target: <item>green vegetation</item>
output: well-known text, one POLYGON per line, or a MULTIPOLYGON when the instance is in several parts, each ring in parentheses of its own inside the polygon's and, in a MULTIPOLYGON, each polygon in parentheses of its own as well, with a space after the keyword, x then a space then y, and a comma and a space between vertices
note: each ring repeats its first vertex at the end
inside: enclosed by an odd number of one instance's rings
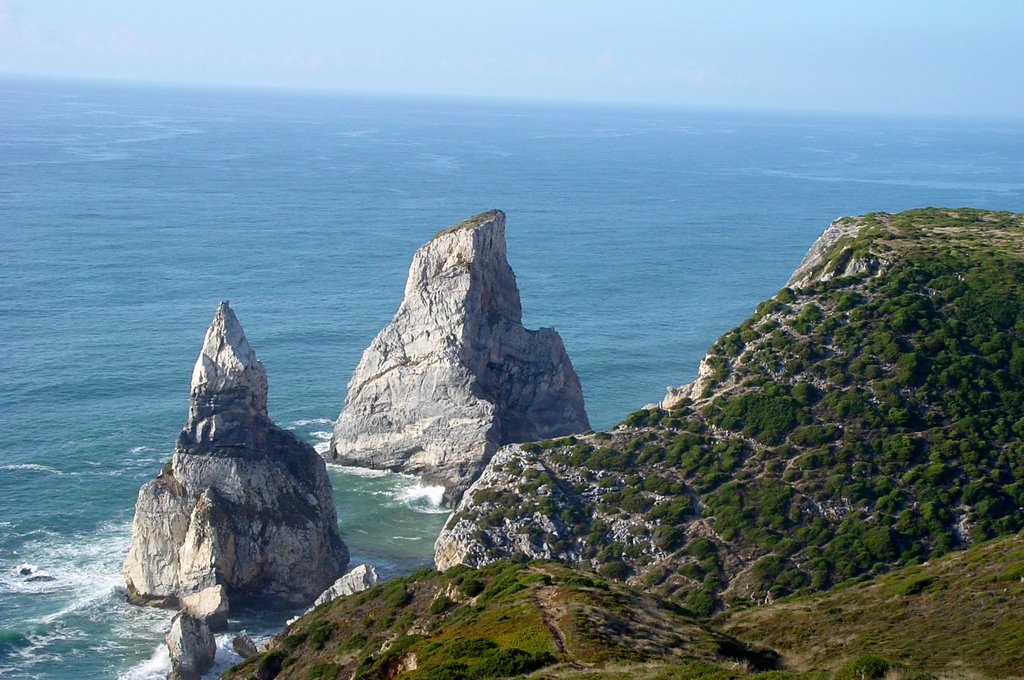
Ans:
POLYGON ((777 654, 752 647, 714 630, 683 612, 638 591, 550 562, 517 563, 504 561, 476 571, 459 566, 442 574, 426 570, 320 606, 276 637, 268 650, 228 671, 227 678, 392 678, 448 680, 515 677, 543 670, 544 677, 627 662, 661 669, 699 662, 723 672, 731 668, 768 669, 777 665, 777 654))
POLYGON ((926 209, 853 218, 862 229, 837 241, 806 280, 758 306, 753 316, 715 342, 688 397, 670 411, 652 407, 630 415, 616 429, 524 444, 520 454, 502 452, 492 465, 493 485, 475 489, 448 524, 485 554, 478 571, 459 566, 441 574, 425 570, 317 608, 275 639, 269 650, 231 671, 229 677, 354 678, 735 678, 843 680, 849 678, 1020 677, 1024 669, 1024 534, 1024 247, 1024 216, 975 210, 926 209), (526 562, 538 554, 558 561, 526 562))
MULTIPOLYGON (((968 677, 1019 677, 1024 669, 1024 620, 1019 616, 1024 597, 1024 534, 995 539, 922 565, 908 567, 870 581, 823 593, 783 600, 771 606, 727 613, 717 621, 727 632, 771 646, 783 653, 784 659, 795 668, 826 668, 843 658, 834 678, 885 677, 890 668, 911 667, 943 676, 968 677)), ((916 677, 904 670, 903 678, 916 677)))
POLYGON ((1024 216, 986 211, 923 209, 892 215, 882 213, 856 218, 864 226, 856 236, 840 239, 822 259, 818 273, 830 277, 782 291, 714 345, 705 362, 710 371, 676 410, 647 409, 634 413, 612 432, 547 440, 523 447, 527 455, 509 464, 509 482, 476 492, 474 507, 462 510, 455 521, 476 528, 496 559, 508 554, 509 535, 525 536, 534 552, 595 568, 611 578, 632 580, 698 613, 813 590, 939 556, 957 548, 1024 529, 1024 371, 1024 216), (716 554, 694 557, 686 547, 698 538, 712 542, 716 554), (539 514, 551 520, 541 525, 531 520, 539 514))

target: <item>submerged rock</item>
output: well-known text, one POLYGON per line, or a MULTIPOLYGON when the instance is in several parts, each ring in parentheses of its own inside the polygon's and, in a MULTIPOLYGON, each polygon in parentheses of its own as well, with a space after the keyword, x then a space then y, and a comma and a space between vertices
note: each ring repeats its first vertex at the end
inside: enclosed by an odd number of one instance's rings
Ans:
POLYGON ((182 610, 172 619, 171 626, 165 637, 171 660, 172 669, 168 680, 197 680, 213 666, 216 652, 216 641, 205 620, 194 616, 182 610))
POLYGON ((328 459, 333 462, 413 473, 445 486, 447 501, 457 500, 501 445, 569 434, 589 429, 580 383, 558 333, 552 329, 527 330, 522 324, 522 309, 515 276, 506 259, 505 215, 497 210, 477 215, 443 231, 415 252, 402 302, 392 321, 371 341, 349 383, 347 400, 334 428, 328 459))
POLYGON ((265 605, 291 605, 309 603, 342 573, 349 557, 339 534, 325 464, 313 448, 292 433, 276 426, 267 415, 267 375, 227 302, 219 304, 193 372, 189 413, 171 460, 157 478, 141 487, 133 523, 131 547, 123 568, 131 602, 171 606, 202 590, 222 586, 229 599, 254 600, 265 605))

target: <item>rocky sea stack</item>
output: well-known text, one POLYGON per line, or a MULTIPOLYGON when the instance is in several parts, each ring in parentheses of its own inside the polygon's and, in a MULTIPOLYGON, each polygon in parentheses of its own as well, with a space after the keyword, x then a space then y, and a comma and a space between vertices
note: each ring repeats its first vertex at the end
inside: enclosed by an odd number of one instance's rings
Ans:
POLYGON ((515 276, 506 259, 505 214, 496 210, 472 217, 441 232, 416 252, 411 266, 403 301, 393 319, 372 341, 350 380, 346 403, 336 423, 328 457, 333 462, 409 472, 445 486, 448 500, 457 500, 500 446, 589 430, 580 383, 558 333, 553 329, 528 330, 522 326, 522 309, 515 276))
POLYGON ((124 569, 130 599, 136 603, 189 606, 188 602, 211 599, 195 595, 203 591, 236 601, 256 601, 263 605, 291 605, 309 603, 336 580, 348 563, 348 551, 340 537, 325 464, 313 448, 292 433, 276 426, 267 416, 267 375, 227 302, 222 302, 217 309, 192 375, 189 414, 171 459, 158 476, 140 489, 132 530, 132 541, 124 569))

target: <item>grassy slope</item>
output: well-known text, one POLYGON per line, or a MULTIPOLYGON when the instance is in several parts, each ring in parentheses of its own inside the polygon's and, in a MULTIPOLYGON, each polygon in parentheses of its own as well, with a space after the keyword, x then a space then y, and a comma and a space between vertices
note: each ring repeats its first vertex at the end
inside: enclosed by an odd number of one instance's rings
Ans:
POLYGON ((1001 538, 869 581, 823 593, 784 600, 767 607, 731 612, 716 621, 728 633, 778 649, 791 667, 828 667, 843 658, 868 652, 951 677, 1024 677, 1024 534, 1001 538))
POLYGON ((638 678, 666 666, 695 665, 729 675, 729 669, 775 666, 778 657, 774 653, 758 651, 708 627, 674 607, 635 590, 554 563, 536 562, 526 565, 504 561, 478 570, 456 568, 443 573, 424 571, 321 606, 295 623, 276 638, 270 650, 229 672, 226 677, 294 678, 393 677, 445 679, 507 677, 542 669, 544 677, 595 672, 609 664, 626 664, 638 678))
POLYGON ((922 209, 894 215, 874 214, 858 218, 866 225, 855 238, 842 239, 823 260, 824 269, 846 271, 850 262, 863 262, 857 273, 782 291, 714 345, 705 361, 707 370, 694 398, 672 411, 639 411, 613 431, 522 446, 525 452, 493 467, 493 480, 469 493, 450 524, 478 545, 477 564, 531 547, 529 552, 595 568, 608 576, 642 585, 703 615, 725 606, 825 588, 861 574, 872 574, 1022 528, 1024 499, 1024 216, 975 210, 922 209))
POLYGON ((908 566, 875 579, 847 584, 823 593, 787 598, 769 605, 727 612, 704 624, 669 603, 597 575, 550 562, 499 562, 476 571, 458 567, 442 574, 425 570, 317 608, 281 634, 262 655, 230 671, 229 678, 427 678, 442 679, 519 677, 570 678, 577 680, 743 680, 865 680, 884 677, 894 680, 1014 678, 1024 674, 1024 533, 989 541, 920 565, 908 566))

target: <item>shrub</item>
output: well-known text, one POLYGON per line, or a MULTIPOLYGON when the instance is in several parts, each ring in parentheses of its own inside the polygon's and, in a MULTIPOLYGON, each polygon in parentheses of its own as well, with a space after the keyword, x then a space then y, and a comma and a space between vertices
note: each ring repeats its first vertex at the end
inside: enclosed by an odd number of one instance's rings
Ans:
POLYGON ((715 609, 715 602, 713 596, 705 590, 694 590, 687 595, 683 603, 686 608, 696 616, 702 618, 706 618, 712 615, 715 609))
POLYGON ((483 678, 493 677, 498 678, 522 675, 533 671, 555 662, 555 657, 549 653, 543 652, 532 654, 518 648, 508 648, 499 651, 488 658, 476 668, 479 674, 483 678))
POLYGON ((882 680, 892 667, 891 663, 880 657, 868 654, 864 654, 852 659, 839 668, 833 676, 833 680, 882 680))
POLYGON ((440 595, 432 601, 428 609, 428 613, 432 615, 438 615, 444 612, 454 603, 451 599, 444 595, 440 595))

